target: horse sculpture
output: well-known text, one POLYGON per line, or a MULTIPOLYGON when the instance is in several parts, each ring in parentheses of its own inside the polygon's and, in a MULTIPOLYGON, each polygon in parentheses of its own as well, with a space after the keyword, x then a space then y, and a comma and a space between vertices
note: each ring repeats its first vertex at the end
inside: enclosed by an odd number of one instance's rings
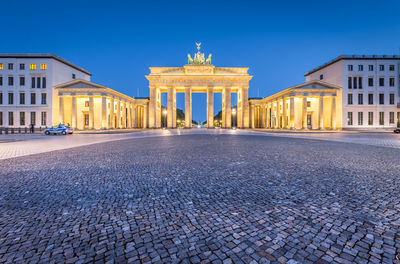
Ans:
POLYGON ((209 55, 205 63, 206 64, 210 65, 211 63, 211 58, 212 54, 209 54, 209 55))
POLYGON ((193 64, 193 60, 190 55, 189 53, 188 56, 188 62, 189 64, 193 64))

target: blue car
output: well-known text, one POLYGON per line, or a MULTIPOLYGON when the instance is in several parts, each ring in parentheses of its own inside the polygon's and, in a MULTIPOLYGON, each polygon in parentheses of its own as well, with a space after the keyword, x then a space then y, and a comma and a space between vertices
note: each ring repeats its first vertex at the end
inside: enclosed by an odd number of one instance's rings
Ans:
POLYGON ((45 132, 46 135, 49 135, 54 134, 52 135, 59 134, 65 135, 67 134, 71 134, 73 133, 73 129, 68 126, 61 124, 55 127, 51 127, 46 129, 45 132))

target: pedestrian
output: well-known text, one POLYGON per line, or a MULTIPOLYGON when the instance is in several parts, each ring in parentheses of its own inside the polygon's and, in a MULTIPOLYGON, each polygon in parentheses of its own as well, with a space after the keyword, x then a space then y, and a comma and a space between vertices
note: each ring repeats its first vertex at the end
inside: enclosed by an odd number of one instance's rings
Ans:
POLYGON ((33 133, 34 133, 34 124, 31 124, 30 127, 30 132, 33 133))

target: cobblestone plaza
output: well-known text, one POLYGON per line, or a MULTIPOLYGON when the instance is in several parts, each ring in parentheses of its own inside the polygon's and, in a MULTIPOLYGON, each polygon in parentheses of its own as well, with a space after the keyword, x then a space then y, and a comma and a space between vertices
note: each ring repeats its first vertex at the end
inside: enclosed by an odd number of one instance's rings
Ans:
POLYGON ((374 136, 359 134, 270 134, 263 131, 198 130, 202 132, 156 131, 114 135, 74 135, 70 137, 44 137, 38 134, 29 139, 11 135, 0 138, 0 152, 5 153, 0 161, 0 262, 17 263, 232 263, 399 263, 400 246, 399 137, 391 134, 378 134, 374 136), (36 143, 44 146, 42 153, 31 150, 36 143), (15 150, 19 145, 26 145, 26 153, 15 150))

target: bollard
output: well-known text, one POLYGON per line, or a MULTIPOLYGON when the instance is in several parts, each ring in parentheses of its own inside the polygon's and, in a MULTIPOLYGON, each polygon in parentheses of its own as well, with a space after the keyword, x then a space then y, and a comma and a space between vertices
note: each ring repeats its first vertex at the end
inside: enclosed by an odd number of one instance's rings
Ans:
POLYGON ((11 128, 11 134, 14 134, 14 128, 11 128))
POLYGON ((21 127, 19 127, 18 130, 19 134, 21 134, 21 127))
POLYGON ((0 128, 0 136, 2 134, 2 130, 4 129, 0 128))
POLYGON ((27 127, 25 127, 25 133, 27 133, 27 127))
POLYGON ((8 134, 8 128, 5 128, 5 134, 8 134))

